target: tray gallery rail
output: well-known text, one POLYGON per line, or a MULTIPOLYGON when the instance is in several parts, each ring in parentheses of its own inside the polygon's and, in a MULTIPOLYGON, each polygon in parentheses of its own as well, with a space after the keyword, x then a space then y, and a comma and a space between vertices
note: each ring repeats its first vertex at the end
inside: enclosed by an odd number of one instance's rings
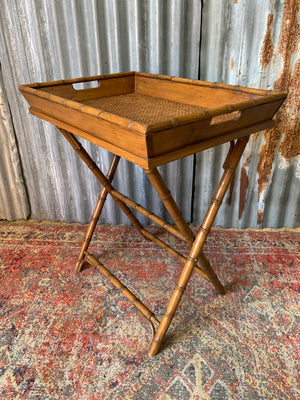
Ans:
POLYGON ((157 354, 191 276, 194 271, 212 283, 219 294, 225 294, 224 288, 202 250, 205 241, 227 190, 231 182, 250 135, 259 131, 270 128, 274 125, 273 117, 285 99, 286 93, 262 90, 138 72, 122 73, 23 85, 19 89, 30 105, 30 113, 55 125, 94 174, 103 186, 81 247, 75 269, 79 272, 85 262, 100 270, 138 309, 140 314, 149 324, 152 334, 147 354, 153 356, 157 354), (147 240, 152 240, 182 262, 183 268, 161 321, 115 276, 93 255, 87 251, 108 194, 112 197, 131 222, 147 240), (196 237, 194 236, 157 169, 158 166, 227 142, 230 142, 228 153, 223 165, 224 172, 196 237), (138 165, 143 169, 176 224, 172 225, 115 189, 111 183, 117 169, 120 157, 124 158, 138 165), (132 212, 131 207, 187 243, 190 249, 189 257, 184 256, 152 234, 143 226, 132 212), (113 159, 106 175, 102 172, 75 136, 83 138, 113 153, 113 159))

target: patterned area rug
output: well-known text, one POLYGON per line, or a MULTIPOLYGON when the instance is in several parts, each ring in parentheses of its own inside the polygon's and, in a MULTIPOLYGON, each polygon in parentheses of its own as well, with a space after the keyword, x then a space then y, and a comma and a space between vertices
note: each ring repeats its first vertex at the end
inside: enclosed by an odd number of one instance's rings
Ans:
MULTIPOLYGON (((206 399, 300 399, 300 394, 297 385, 297 363, 299 359, 299 299, 300 232, 291 231, 245 231, 213 229, 205 247, 205 252, 228 290, 225 296, 217 295, 212 286, 195 273, 192 278, 171 326, 162 352, 154 358, 148 357, 145 352, 150 336, 149 328, 125 297, 98 271, 86 266, 80 274, 74 274, 73 268, 85 228, 80 225, 41 223, 15 223, 1 222, 0 229, 0 399, 82 400, 121 399, 147 400, 206 399)), ((146 242, 131 226, 99 226, 90 250, 146 303, 160 319, 180 273, 181 263, 150 242, 146 242)), ((150 227, 152 231, 176 247, 178 251, 185 252, 185 246, 158 228, 150 227)))

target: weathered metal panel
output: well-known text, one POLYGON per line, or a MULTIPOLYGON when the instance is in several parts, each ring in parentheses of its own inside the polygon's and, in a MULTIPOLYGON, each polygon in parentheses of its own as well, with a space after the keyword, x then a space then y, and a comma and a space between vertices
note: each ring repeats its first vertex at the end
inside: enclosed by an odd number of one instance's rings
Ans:
POLYGON ((17 219, 26 219, 29 214, 29 209, 20 163, 19 156, 8 104, 3 82, 2 73, 0 68, 0 134, 1 152, 2 156, 0 158, 0 219, 14 220, 17 219))
MULTIPOLYGON (((136 70, 197 78, 199 67, 199 45, 201 21, 201 2, 190 0, 141 0, 92 0, 82 1, 68 0, 36 1, 8 0, 1 3, 0 19, 3 35, 1 50, 1 62, 21 158, 31 212, 30 217, 41 219, 88 222, 101 186, 51 125, 28 114, 28 106, 16 89, 19 84, 131 70, 136 70)), ((151 189, 141 170, 128 162, 122 161, 115 180, 116 187, 148 207, 164 213, 157 196, 151 189)), ((188 221, 191 216, 191 197, 193 161, 192 157, 160 169, 188 221)), ((102 222, 113 223, 128 223, 127 219, 110 200, 109 206, 104 209, 102 222)), ((84 146, 105 170, 111 156, 103 150, 83 141, 84 146)))
MULTIPOLYGON (((249 142, 237 173, 230 207, 226 200, 214 224, 226 227, 298 227, 300 223, 299 207, 300 171, 300 127, 299 123, 300 95, 300 24, 300 0, 255 1, 237 0, 233 1, 203 0, 203 14, 200 75, 200 79, 267 89, 279 89, 288 93, 287 100, 277 115, 275 128, 254 136, 249 142)), ((213 181, 219 176, 220 159, 225 157, 226 145, 196 156, 195 198, 201 198, 201 204, 194 202, 194 223, 200 223, 206 208, 214 191, 213 181)))
MULTIPOLYGON (((254 137, 249 143, 237 173, 230 207, 225 200, 215 223, 226 227, 294 227, 300 225, 299 206, 300 169, 299 150, 299 25, 300 21, 299 0, 253 0, 205 0, 201 2, 196 0, 68 0, 60 1, 8 0, 1 3, 1 33, 0 53, 5 89, 7 93, 28 196, 21 196, 16 207, 27 212, 29 203, 32 218, 87 222, 90 216, 100 188, 98 183, 52 126, 29 115, 27 104, 17 91, 17 85, 24 83, 130 70, 135 70, 194 78, 202 79, 263 88, 286 90, 289 96, 277 119, 277 127, 254 137)), ((186 218, 190 221, 192 208, 191 187, 195 186, 193 205, 193 224, 201 222, 221 173, 222 160, 225 156, 227 144, 199 155, 191 157, 161 169, 186 218)), ((132 164, 122 161, 115 182, 117 187, 144 205, 165 214, 156 194, 152 192, 146 177, 132 164)), ((102 222, 128 223, 111 201, 103 214, 102 222)), ((111 156, 103 150, 81 141, 105 170, 111 156)), ((11 200, 0 196, 0 203, 9 209, 11 200)), ((1 147, 1 162, 9 153, 1 147)), ((10 211, 12 219, 20 217, 10 211)))

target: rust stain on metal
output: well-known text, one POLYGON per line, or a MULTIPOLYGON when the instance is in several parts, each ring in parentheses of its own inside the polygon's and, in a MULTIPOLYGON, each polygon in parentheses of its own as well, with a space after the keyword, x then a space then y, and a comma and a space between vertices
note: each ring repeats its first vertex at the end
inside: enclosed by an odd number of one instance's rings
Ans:
MULTIPOLYGON (((276 150, 279 143, 279 151, 284 158, 289 161, 294 157, 300 154, 300 139, 299 135, 300 129, 300 123, 298 114, 300 107, 299 83, 300 81, 300 62, 299 60, 292 66, 293 55, 297 53, 300 36, 300 26, 297 19, 298 14, 300 11, 300 4, 299 0, 285 0, 280 35, 277 47, 274 54, 281 54, 284 63, 281 75, 275 83, 274 88, 287 93, 287 99, 276 115, 275 119, 276 123, 274 127, 268 131, 264 133, 265 140, 265 144, 261 147, 257 169, 258 175, 258 191, 259 199, 268 182, 268 178, 272 168, 272 165, 276 150)), ((269 25, 273 24, 273 18, 268 18, 269 25)), ((264 62, 265 63, 269 60, 268 55, 264 62)), ((258 220, 262 220, 262 216, 258 216, 258 220)))
POLYGON ((275 129, 282 129, 285 134, 283 139, 279 147, 279 151, 285 159, 289 160, 294 157, 300 154, 300 121, 299 117, 300 103, 300 60, 298 60, 294 68, 293 76, 289 76, 288 74, 284 73, 280 82, 278 82, 278 86, 284 86, 287 79, 289 82, 289 87, 287 88, 288 94, 286 102, 280 110, 278 118, 280 122, 275 129))
POLYGON ((243 166, 241 169, 240 182, 240 186, 239 205, 239 220, 241 219, 244 209, 245 209, 246 195, 249 184, 249 179, 246 170, 247 169, 243 166))
POLYGON ((279 111, 278 116, 279 122, 274 129, 285 133, 284 137, 279 147, 279 151, 285 159, 289 160, 294 157, 300 154, 300 123, 299 119, 300 101, 300 62, 299 58, 295 65, 292 65, 293 55, 297 53, 300 43, 300 25, 298 21, 298 16, 300 12, 300 4, 299 0, 290 1, 286 1, 284 9, 283 21, 289 21, 289 24, 285 23, 285 29, 282 30, 278 46, 279 50, 283 57, 284 65, 282 76, 275 82, 275 88, 287 92, 287 98, 283 106, 279 111))
POLYGON ((259 198, 266 187, 268 182, 268 178, 272 168, 272 165, 277 145, 280 138, 281 134, 280 132, 275 132, 271 136, 269 131, 264 134, 266 140, 265 144, 261 147, 259 155, 259 162, 257 167, 258 177, 258 192, 259 198))
POLYGON ((267 24, 267 30, 264 37, 263 42, 263 44, 261 48, 260 57, 260 62, 264 70, 270 63, 272 59, 274 49, 274 45, 272 39, 272 28, 274 20, 273 14, 268 13, 267 24))
POLYGON ((257 224, 260 225, 262 224, 263 218, 263 212, 260 210, 258 210, 257 217, 257 224))
POLYGON ((230 67, 232 72, 234 70, 234 66, 235 64, 233 56, 231 59, 231 66, 230 67))
POLYGON ((248 167, 250 165, 251 159, 251 153, 246 159, 243 165, 243 167, 248 167))

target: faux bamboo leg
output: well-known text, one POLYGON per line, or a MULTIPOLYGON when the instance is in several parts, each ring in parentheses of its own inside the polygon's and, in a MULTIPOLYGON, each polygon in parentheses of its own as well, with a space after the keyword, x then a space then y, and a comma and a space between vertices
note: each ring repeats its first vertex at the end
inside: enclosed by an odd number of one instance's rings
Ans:
MULTIPOLYGON (((75 267, 75 271, 78 272, 80 271, 85 257, 85 251, 87 251, 89 245, 93 234, 101 213, 107 197, 108 192, 106 188, 102 187, 98 200, 91 219, 87 230, 85 236, 84 240, 81 247, 75 267)), ((106 177, 109 182, 112 182, 114 176, 120 159, 120 157, 115 155, 113 157, 106 177)))
MULTIPOLYGON (((193 234, 190 228, 183 217, 176 203, 162 178, 157 169, 152 169, 154 170, 145 171, 158 194, 161 199, 164 203, 171 216, 187 242, 192 246, 194 239, 193 234)), ((213 284, 215 288, 219 294, 225 294, 224 288, 214 271, 205 255, 201 252, 199 255, 198 259, 206 274, 208 278, 213 284)), ((229 154, 232 152, 233 144, 231 143, 229 154)), ((196 270, 199 272, 199 269, 196 270)))
POLYGON ((148 352, 149 356, 154 356, 158 353, 167 330, 173 318, 177 308, 194 268, 196 260, 202 252, 202 248, 212 225, 234 173, 248 140, 248 136, 244 138, 239 139, 227 158, 224 164, 224 172, 221 179, 215 194, 212 200, 197 236, 193 244, 188 260, 183 269, 177 285, 173 293, 161 322, 158 328, 154 339, 148 352))
POLYGON ((190 228, 185 220, 182 215, 177 205, 165 183, 162 178, 157 169, 156 168, 151 170, 144 170, 149 179, 169 213, 188 244, 192 245, 194 240, 193 234, 190 228))
MULTIPOLYGON (((218 293, 222 295, 225 295, 226 291, 215 272, 214 271, 209 261, 203 253, 202 251, 198 256, 198 260, 206 274, 209 280, 213 285, 218 293)), ((199 270, 195 269, 195 271, 199 273, 199 270)))
POLYGON ((103 186, 112 197, 121 209, 127 216, 132 223, 138 230, 142 234, 143 227, 135 216, 131 211, 128 206, 119 199, 114 196, 113 192, 114 190, 111 184, 96 164, 85 150, 80 143, 73 134, 62 129, 60 129, 61 132, 69 142, 74 149, 81 158, 97 178, 103 186))

